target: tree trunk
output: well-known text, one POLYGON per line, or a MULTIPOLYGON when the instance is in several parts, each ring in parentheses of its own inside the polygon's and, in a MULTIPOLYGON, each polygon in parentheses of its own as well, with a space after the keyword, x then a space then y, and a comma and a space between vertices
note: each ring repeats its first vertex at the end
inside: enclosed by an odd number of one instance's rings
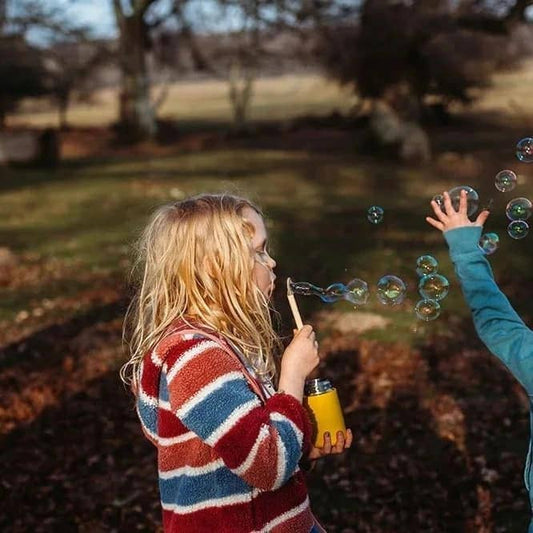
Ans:
POLYGON ((58 107, 59 127, 60 131, 66 131, 68 128, 68 119, 67 117, 70 100, 70 91, 68 90, 58 95, 57 101, 58 107))
POLYGON ((120 110, 120 128, 131 140, 143 140, 155 138, 157 129, 154 109, 150 100, 150 83, 145 50, 146 34, 146 27, 142 16, 135 14, 124 18, 121 28, 120 43, 120 59, 122 79, 122 84, 119 98, 120 110))

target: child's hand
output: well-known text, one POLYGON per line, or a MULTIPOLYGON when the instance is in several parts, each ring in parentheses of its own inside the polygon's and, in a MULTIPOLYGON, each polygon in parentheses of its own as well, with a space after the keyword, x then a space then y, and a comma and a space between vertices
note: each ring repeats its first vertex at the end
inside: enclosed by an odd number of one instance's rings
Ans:
POLYGON ((318 343, 315 337, 315 333, 311 325, 304 325, 300 330, 296 331, 292 341, 290 342, 283 355, 281 364, 282 370, 302 376, 304 379, 315 369, 319 362, 318 351, 318 343))
POLYGON ((427 222, 434 227, 443 232, 456 228, 468 226, 483 226, 489 215, 489 210, 483 210, 478 216, 474 222, 470 221, 467 215, 467 193, 463 189, 460 194, 459 206, 457 212, 454 209, 448 192, 443 192, 445 213, 435 201, 431 200, 431 205, 437 219, 426 217, 427 222))
POLYGON ((347 449, 351 447, 353 439, 352 433, 350 429, 346 429, 346 437, 341 430, 337 432, 337 438, 335 446, 332 446, 330 433, 326 432, 324 435, 324 440, 323 447, 312 447, 308 455, 308 460, 315 460, 330 455, 343 453, 347 449))
POLYGON ((278 385, 280 391, 282 391, 295 397, 301 402, 303 398, 303 392, 305 379, 319 363, 318 350, 318 344, 315 338, 315 333, 310 325, 306 325, 296 332, 293 339, 286 349, 282 357, 280 377, 278 385))

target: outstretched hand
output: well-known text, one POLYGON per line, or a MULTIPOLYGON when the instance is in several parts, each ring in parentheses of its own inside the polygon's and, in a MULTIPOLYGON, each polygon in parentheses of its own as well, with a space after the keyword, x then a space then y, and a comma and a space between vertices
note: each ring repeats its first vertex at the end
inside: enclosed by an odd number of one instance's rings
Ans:
POLYGON ((310 451, 308 457, 309 460, 315 460, 329 455, 340 454, 346 449, 351 448, 353 437, 351 430, 347 428, 346 433, 346 437, 342 431, 337 431, 337 438, 336 443, 333 447, 329 432, 324 433, 324 446, 319 448, 313 446, 310 451))
POLYGON ((483 226, 487 219, 490 213, 488 210, 483 210, 473 222, 468 218, 467 211, 467 194, 465 190, 461 190, 459 204, 457 212, 453 207, 450 196, 448 192, 443 192, 445 212, 433 199, 431 205, 435 214, 436 218, 426 217, 426 221, 434 227, 443 232, 456 228, 470 226, 483 226))

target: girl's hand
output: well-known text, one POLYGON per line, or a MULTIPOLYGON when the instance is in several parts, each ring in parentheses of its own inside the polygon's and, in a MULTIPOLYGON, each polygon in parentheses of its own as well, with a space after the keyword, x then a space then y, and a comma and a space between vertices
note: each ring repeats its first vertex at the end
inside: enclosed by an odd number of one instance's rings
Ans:
POLYGON ((288 372, 293 373, 305 378, 315 369, 319 362, 318 351, 318 343, 316 340, 315 333, 311 325, 304 325, 300 330, 296 331, 293 339, 286 349, 283 355, 281 364, 282 372, 285 370, 288 372))
POLYGON ((280 377, 278 386, 280 391, 283 391, 297 398, 301 403, 303 396, 303 390, 306 377, 316 368, 319 362, 318 351, 318 345, 313 328, 309 325, 305 325, 299 330, 295 334, 293 339, 286 349, 282 357, 280 377))
POLYGON ((327 431, 324 435, 324 444, 322 448, 312 447, 308 455, 308 460, 315 460, 330 455, 343 453, 347 449, 351 447, 353 440, 352 430, 346 429, 346 437, 341 430, 337 432, 337 437, 336 444, 332 447, 330 434, 327 431))
POLYGON ((470 226, 483 226, 487 219, 490 213, 488 210, 483 210, 478 216, 474 222, 470 221, 467 215, 467 194, 465 190, 461 190, 458 211, 454 209, 448 192, 443 192, 445 213, 435 201, 431 200, 431 205, 437 219, 426 217, 427 222, 434 227, 443 232, 456 228, 470 226))

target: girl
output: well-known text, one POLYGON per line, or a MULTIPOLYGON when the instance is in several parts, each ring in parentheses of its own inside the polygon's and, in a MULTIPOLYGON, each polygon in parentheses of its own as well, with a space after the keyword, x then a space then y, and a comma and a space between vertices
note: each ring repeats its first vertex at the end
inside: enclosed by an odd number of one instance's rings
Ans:
POLYGON ((260 210, 247 200, 229 195, 201 195, 158 209, 140 240, 140 263, 142 278, 125 322, 132 356, 121 372, 124 379, 128 373, 136 398, 137 410, 145 435, 158 449, 159 484, 165 532, 278 532, 307 533, 321 530, 311 513, 304 476, 298 465, 302 457, 312 460, 325 455, 340 453, 351 446, 352 436, 348 429, 346 436, 339 432, 336 445, 332 447, 329 435, 320 449, 310 447, 311 426, 302 402, 305 378, 318 365, 318 346, 312 326, 307 325, 297 332, 282 356, 278 378, 274 355, 280 344, 271 324, 269 300, 274 284, 276 263, 267 252, 267 234, 260 210), (271 383, 276 377, 278 385, 277 393, 271 383))
MULTIPOLYGON (((514 376, 522 385, 528 394, 530 401, 530 421, 533 428, 533 411, 531 405, 533 398, 533 331, 527 327, 514 310, 508 300, 495 283, 489 263, 478 245, 481 235, 483 226, 489 215, 489 211, 483 210, 474 222, 470 221, 467 215, 467 192, 462 190, 458 210, 454 209, 448 192, 444 193, 444 212, 434 200, 431 204, 436 218, 426 217, 427 222, 442 231, 449 247, 451 257, 466 300, 472 312, 475 326, 480 337, 490 351, 503 362, 514 376)), ((525 483, 529 493, 530 503, 533 509, 533 489, 532 444, 531 437, 524 475, 525 483)), ((528 532, 533 533, 533 521, 531 521, 528 532)))

